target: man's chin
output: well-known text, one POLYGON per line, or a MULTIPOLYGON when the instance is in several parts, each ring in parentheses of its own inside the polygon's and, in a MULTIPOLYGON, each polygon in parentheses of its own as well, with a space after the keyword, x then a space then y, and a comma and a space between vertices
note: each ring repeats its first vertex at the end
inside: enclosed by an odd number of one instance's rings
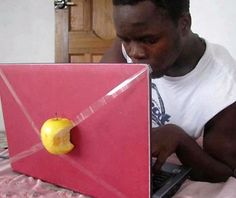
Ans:
POLYGON ((159 72, 153 71, 152 71, 150 75, 152 79, 159 78, 161 78, 164 74, 159 72))

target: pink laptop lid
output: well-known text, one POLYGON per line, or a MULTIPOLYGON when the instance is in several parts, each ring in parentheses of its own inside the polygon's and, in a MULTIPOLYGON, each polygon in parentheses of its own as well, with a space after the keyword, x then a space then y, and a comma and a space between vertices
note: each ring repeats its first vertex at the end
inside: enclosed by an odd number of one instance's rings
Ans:
POLYGON ((78 192, 96 197, 125 197, 129 198, 136 197, 150 197, 150 156, 149 137, 150 125, 149 92, 149 73, 147 65, 129 64, 45 64, 23 64, 19 65, 0 65, 0 91, 5 125, 7 136, 12 168, 16 171, 78 192), (71 142, 76 146, 70 153, 63 155, 53 155, 47 152, 42 146, 39 132, 44 121, 55 116, 56 113, 58 117, 65 117, 79 123, 71 132, 71 142))

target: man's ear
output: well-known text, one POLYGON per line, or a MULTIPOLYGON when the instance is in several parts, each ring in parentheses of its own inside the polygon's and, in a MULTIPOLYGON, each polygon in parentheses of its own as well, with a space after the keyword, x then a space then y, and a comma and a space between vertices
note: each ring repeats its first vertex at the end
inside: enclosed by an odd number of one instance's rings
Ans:
POLYGON ((178 24, 180 32, 181 32, 182 36, 184 36, 188 35, 188 34, 191 29, 191 17, 190 13, 183 13, 180 18, 179 20, 179 24, 178 24))

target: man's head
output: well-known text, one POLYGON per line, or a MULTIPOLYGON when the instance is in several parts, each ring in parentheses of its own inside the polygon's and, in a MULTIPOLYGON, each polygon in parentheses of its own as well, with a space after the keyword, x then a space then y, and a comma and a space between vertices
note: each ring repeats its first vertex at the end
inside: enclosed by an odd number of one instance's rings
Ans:
POLYGON ((146 63, 151 65, 156 77, 166 74, 168 75, 169 70, 174 66, 180 57, 184 47, 186 39, 190 31, 191 19, 189 12, 189 0, 113 0, 114 10, 113 9, 114 22, 117 34, 117 35, 121 40, 128 54, 135 63, 146 63))

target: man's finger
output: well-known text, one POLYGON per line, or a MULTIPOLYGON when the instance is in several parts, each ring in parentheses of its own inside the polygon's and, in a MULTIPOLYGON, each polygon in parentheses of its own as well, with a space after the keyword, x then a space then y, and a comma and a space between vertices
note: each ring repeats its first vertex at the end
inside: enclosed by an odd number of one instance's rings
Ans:
POLYGON ((155 172, 161 169, 162 166, 165 162, 168 157, 166 154, 161 154, 161 152, 158 156, 156 161, 153 167, 153 171, 155 172))

